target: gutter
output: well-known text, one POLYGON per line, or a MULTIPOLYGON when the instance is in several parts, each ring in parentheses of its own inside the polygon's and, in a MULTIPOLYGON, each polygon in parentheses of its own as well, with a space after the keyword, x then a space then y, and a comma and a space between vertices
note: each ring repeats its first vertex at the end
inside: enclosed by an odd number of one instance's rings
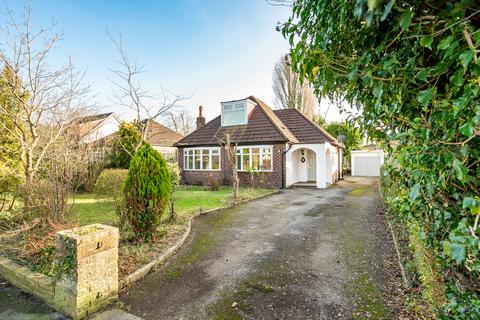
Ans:
POLYGON ((284 151, 282 153, 282 189, 285 189, 286 187, 285 174, 286 170, 285 165, 285 160, 286 160, 284 156, 285 156, 288 151, 290 150, 293 145, 292 143, 287 142, 288 148, 284 151))

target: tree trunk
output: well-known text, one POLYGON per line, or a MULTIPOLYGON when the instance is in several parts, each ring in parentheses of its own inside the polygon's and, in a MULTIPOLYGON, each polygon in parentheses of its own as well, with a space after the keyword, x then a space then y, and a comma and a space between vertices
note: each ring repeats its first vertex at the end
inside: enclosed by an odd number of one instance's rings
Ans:
POLYGON ((232 183, 234 195, 234 200, 238 200, 239 196, 239 181, 237 171, 235 167, 232 173, 232 183))

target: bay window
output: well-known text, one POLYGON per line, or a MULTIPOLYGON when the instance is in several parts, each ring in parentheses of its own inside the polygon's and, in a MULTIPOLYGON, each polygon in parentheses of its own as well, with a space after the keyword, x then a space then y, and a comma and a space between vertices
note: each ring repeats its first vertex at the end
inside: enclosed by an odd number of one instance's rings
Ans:
POLYGON ((251 147, 236 147, 237 163, 237 170, 242 171, 271 171, 273 167, 272 160, 272 146, 253 146, 251 147))
POLYGON ((204 148, 185 148, 183 153, 184 157, 184 170, 198 170, 202 171, 209 170, 220 170, 220 147, 214 147, 208 148, 204 148))

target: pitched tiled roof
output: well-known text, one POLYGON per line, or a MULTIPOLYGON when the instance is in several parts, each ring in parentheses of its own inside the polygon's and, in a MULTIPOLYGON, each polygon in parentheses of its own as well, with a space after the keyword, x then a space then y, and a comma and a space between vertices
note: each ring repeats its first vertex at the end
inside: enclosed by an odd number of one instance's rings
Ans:
POLYGON ((274 112, 280 119, 290 130, 301 143, 318 143, 329 142, 335 145, 340 145, 338 141, 325 130, 306 117, 306 116, 296 109, 282 109, 280 110, 275 110, 274 112))
MULTIPOLYGON (((170 147, 183 138, 183 135, 169 128, 168 128, 153 120, 149 120, 148 130, 146 133, 146 140, 149 144, 157 146, 170 147)), ((145 126, 146 120, 144 120, 140 123, 145 126)))
POLYGON ((77 125, 76 128, 78 130, 77 133, 80 137, 84 137, 91 133, 92 132, 106 119, 112 115, 113 115, 113 112, 109 112, 111 113, 106 113, 87 116, 75 119, 74 121, 77 125))
POLYGON ((75 120, 79 124, 93 121, 102 120, 108 117, 114 113, 112 112, 108 112, 110 113, 106 113, 93 115, 82 117, 75 120))
POLYGON ((285 125, 277 116, 270 107, 267 106, 264 102, 257 98, 252 96, 251 95, 248 99, 255 102, 267 115, 275 126, 288 142, 297 143, 298 141, 294 134, 289 130, 288 126, 285 126, 285 125))
POLYGON ((247 144, 284 142, 295 143, 321 143, 326 141, 338 144, 336 140, 324 130, 318 127, 299 112, 295 110, 279 110, 273 111, 263 102, 257 98, 251 96, 246 98, 255 103, 255 106, 249 117, 247 125, 230 126, 221 127, 221 116, 219 116, 209 122, 199 129, 177 142, 175 146, 188 146, 217 145, 226 140, 226 134, 230 134, 232 143, 247 144))

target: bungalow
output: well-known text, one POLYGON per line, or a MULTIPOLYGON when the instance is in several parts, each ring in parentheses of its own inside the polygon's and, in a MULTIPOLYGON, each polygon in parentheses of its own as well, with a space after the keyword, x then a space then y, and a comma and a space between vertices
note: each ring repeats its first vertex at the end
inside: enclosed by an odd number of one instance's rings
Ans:
POLYGON ((222 146, 228 134, 237 154, 237 168, 241 186, 253 184, 277 188, 301 185, 324 188, 342 178, 343 146, 327 132, 297 110, 293 109, 273 110, 256 97, 251 96, 244 99, 221 103, 221 115, 206 124, 200 106, 197 121, 197 130, 186 136, 175 144, 178 149, 179 164, 182 171, 182 179, 185 184, 207 184, 213 179, 217 179, 226 184, 230 184, 232 172, 230 163, 226 153, 222 146))
MULTIPOLYGON (((75 120, 74 130, 77 134, 80 142, 90 144, 94 146, 91 156, 91 161, 96 162, 104 161, 106 155, 111 149, 113 143, 122 121, 112 112, 83 117, 75 120)), ((141 128, 145 130, 145 140, 167 160, 176 160, 177 149, 172 145, 183 137, 180 133, 168 128, 153 120, 143 120, 137 125, 141 128)))
POLYGON ((142 120, 140 124, 146 132, 145 133, 145 140, 167 160, 176 160, 177 150, 173 145, 183 137, 183 135, 169 128, 168 128, 153 120, 149 119, 150 120, 142 120))

